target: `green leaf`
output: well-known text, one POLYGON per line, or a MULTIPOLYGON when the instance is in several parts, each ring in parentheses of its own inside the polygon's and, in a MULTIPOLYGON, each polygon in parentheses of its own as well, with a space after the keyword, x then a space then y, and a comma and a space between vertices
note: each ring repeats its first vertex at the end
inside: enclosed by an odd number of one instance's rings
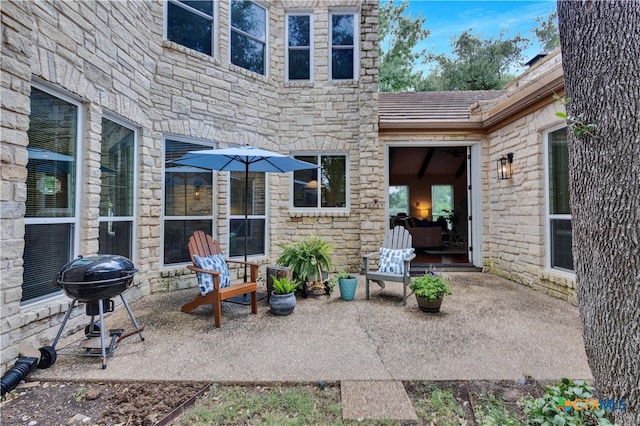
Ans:
POLYGON ((556 112, 555 114, 556 116, 561 118, 563 119, 567 119, 567 114, 566 114, 562 112, 556 112))

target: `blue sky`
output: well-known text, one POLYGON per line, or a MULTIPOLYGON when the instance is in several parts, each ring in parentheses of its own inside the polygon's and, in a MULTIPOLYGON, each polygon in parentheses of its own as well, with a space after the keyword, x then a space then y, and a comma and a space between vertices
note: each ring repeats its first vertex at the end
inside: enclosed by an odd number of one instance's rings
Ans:
MULTIPOLYGON (((507 31, 504 38, 510 38, 519 33, 530 40, 533 44, 523 52, 524 62, 534 57, 541 50, 531 30, 538 26, 535 18, 540 17, 546 19, 548 15, 556 10, 556 0, 478 1, 468 1, 444 0, 440 1, 410 0, 409 5, 405 13, 417 18, 419 13, 426 18, 425 27, 430 30, 430 35, 419 47, 435 53, 451 53, 450 41, 452 37, 457 36, 471 27, 473 33, 479 35, 484 39, 492 37, 497 38, 502 31, 507 31)), ((524 71, 523 67, 512 71, 517 74, 524 71)), ((394 0, 398 5, 401 0, 394 0)))

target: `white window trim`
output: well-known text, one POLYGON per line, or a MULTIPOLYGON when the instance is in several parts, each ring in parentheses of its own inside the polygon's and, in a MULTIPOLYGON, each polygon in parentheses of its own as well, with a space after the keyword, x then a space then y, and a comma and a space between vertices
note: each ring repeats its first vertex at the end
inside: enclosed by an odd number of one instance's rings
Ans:
MULTIPOLYGON (((289 155, 293 157, 300 156, 317 156, 321 157, 330 156, 345 156, 345 207, 322 207, 320 206, 312 208, 308 207, 294 207, 294 190, 295 186, 294 181, 294 173, 291 173, 290 184, 290 207, 292 212, 299 213, 307 213, 316 214, 320 212, 333 213, 342 213, 350 211, 350 158, 349 153, 337 151, 322 152, 314 151, 310 151, 306 152, 293 152, 289 155)), ((318 191, 318 205, 320 205, 321 196, 320 195, 320 191, 318 191)), ((318 173, 321 169, 317 169, 318 173)))
POLYGON ((161 154, 162 162, 162 166, 161 170, 162 176, 161 208, 160 221, 160 245, 159 249, 160 259, 160 269, 170 269, 189 264, 189 262, 170 264, 165 264, 164 252, 165 232, 165 222, 168 220, 194 220, 211 219, 212 223, 212 238, 217 239, 217 227, 218 222, 216 219, 217 204, 216 202, 217 174, 216 170, 212 171, 212 186, 214 194, 212 201, 212 214, 209 216, 166 216, 165 211, 165 171, 166 165, 165 161, 166 155, 166 144, 168 139, 175 141, 202 145, 203 149, 214 149, 218 148, 215 142, 195 138, 169 134, 162 135, 162 150, 161 154))
POLYGON ((551 223, 551 219, 572 220, 572 214, 557 214, 551 215, 549 212, 550 208, 549 191, 550 187, 549 164, 549 135, 554 132, 562 129, 566 129, 566 125, 563 124, 544 130, 543 135, 543 143, 544 147, 543 159, 544 181, 544 236, 545 246, 544 265, 545 269, 555 274, 561 274, 575 279, 575 271, 565 269, 552 266, 551 256, 552 250, 551 223))
POLYGON ((360 14, 352 9, 334 9, 329 12, 328 26, 328 73, 330 81, 359 81, 360 59, 359 55, 360 33, 360 14), (353 79, 334 79, 332 75, 332 52, 333 48, 332 39, 332 19, 333 15, 353 15, 354 30, 354 43, 353 47, 354 51, 353 60, 353 79))
POLYGON ((125 222, 130 221, 132 225, 131 240, 132 238, 131 255, 131 259, 134 264, 136 264, 138 259, 137 240, 137 221, 138 203, 135 201, 138 200, 138 186, 139 181, 138 172, 138 152, 139 130, 135 124, 107 112, 104 112, 102 118, 103 118, 113 122, 133 131, 134 144, 133 151, 133 205, 132 216, 121 216, 113 217, 99 216, 99 222, 125 222))
MULTIPOLYGON (((81 193, 80 189, 83 181, 82 168, 80 164, 83 154, 84 124, 86 120, 84 106, 79 98, 75 97, 55 88, 35 76, 32 81, 31 87, 37 89, 71 104, 77 106, 76 141, 76 183, 74 198, 74 216, 61 218, 57 217, 44 218, 38 217, 30 218, 24 217, 24 221, 25 225, 57 224, 64 223, 72 225, 73 231, 69 261, 78 257, 81 238, 79 225, 81 220, 80 212, 82 208, 81 204, 81 193)), ((50 294, 30 299, 21 303, 21 309, 27 309, 48 304, 55 304, 60 301, 69 300, 62 292, 55 292, 50 294)))
MULTIPOLYGON (((180 44, 168 39, 168 4, 171 3, 188 11, 196 15, 212 21, 211 46, 212 46, 211 53, 211 57, 218 57, 217 37, 216 37, 219 27, 218 19, 219 1, 211 0, 213 3, 212 10, 213 16, 207 15, 206 13, 202 12, 176 0, 165 0, 163 22, 163 40, 178 44, 180 44)), ((195 52, 203 54, 204 53, 193 50, 195 52)), ((188 47, 184 46, 184 47, 189 49, 188 47)))
MULTIPOLYGON (((265 173, 265 213, 262 215, 247 215, 248 220, 255 219, 264 219, 265 222, 264 227, 264 253, 249 255, 246 258, 255 260, 265 258, 268 256, 269 246, 269 216, 268 201, 270 200, 269 193, 269 173, 265 173)), ((227 199, 227 228, 229 231, 227 234, 227 247, 230 247, 230 221, 240 219, 244 220, 244 214, 236 215, 231 215, 231 194, 229 191, 227 199)), ((231 188, 231 173, 228 173, 227 182, 227 188, 231 188)), ((244 256, 231 256, 231 252, 227 254, 230 259, 244 259, 244 256)), ((252 207, 250 211, 254 211, 252 207)))
MULTIPOLYGON (((290 82, 295 82, 314 81, 314 16, 312 11, 308 11, 303 11, 289 12, 285 14, 285 75, 286 73, 285 81, 290 82), (289 16, 308 16, 310 20, 309 24, 310 28, 309 35, 309 47, 310 61, 309 80, 304 80, 298 79, 294 80, 290 80, 289 75, 289 54, 290 50, 289 41, 289 16)), ((302 49, 293 49, 296 50, 304 50, 302 49)))
POLYGON ((267 3, 261 1, 249 0, 238 0, 241 1, 248 1, 265 10, 265 32, 264 41, 254 36, 232 26, 231 19, 231 0, 229 2, 229 10, 228 23, 229 27, 228 32, 228 61, 230 65, 240 68, 252 73, 263 76, 267 78, 269 77, 269 57, 270 59, 269 50, 269 8, 267 3), (233 30, 251 39, 264 44, 265 48, 264 61, 265 61, 264 70, 264 74, 257 73, 238 65, 232 63, 231 57, 232 41, 231 43, 233 30))

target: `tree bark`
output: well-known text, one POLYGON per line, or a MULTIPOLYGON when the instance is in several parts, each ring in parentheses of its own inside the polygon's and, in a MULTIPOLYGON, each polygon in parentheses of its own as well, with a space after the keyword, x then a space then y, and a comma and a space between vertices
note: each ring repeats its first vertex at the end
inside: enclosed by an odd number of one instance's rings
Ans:
POLYGON ((627 410, 614 410, 615 421, 622 425, 640 425, 640 4, 637 0, 617 1, 568 1, 558 0, 558 13, 568 117, 583 123, 596 125, 592 135, 575 136, 573 129, 584 127, 579 124, 568 127, 570 198, 572 217, 574 266, 586 354, 600 397, 625 401, 627 410))

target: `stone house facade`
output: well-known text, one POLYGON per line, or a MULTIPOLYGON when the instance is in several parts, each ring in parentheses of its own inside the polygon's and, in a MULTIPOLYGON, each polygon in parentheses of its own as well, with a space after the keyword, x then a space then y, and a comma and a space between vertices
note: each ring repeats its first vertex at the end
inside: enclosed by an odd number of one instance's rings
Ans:
MULTIPOLYGON (((39 347, 51 343, 71 300, 50 287, 58 268, 76 256, 116 251, 128 254, 139 271, 127 296, 131 301, 153 292, 197 286, 194 276, 186 268, 183 240, 195 226, 209 230, 220 242, 225 253, 237 256, 237 237, 243 229, 237 207, 244 201, 236 190, 240 177, 231 173, 203 173, 172 167, 168 161, 189 150, 249 144, 319 163, 327 174, 271 174, 251 177, 251 259, 261 264, 261 271, 278 256, 278 244, 320 234, 335 244, 334 269, 361 269, 361 254, 377 250, 388 225, 389 147, 426 145, 468 148, 474 157, 469 177, 476 188, 468 200, 476 218, 469 227, 473 249, 469 264, 574 301, 572 274, 554 271, 547 263, 545 196, 545 134, 563 124, 553 113, 562 107, 551 95, 563 92, 558 80, 559 54, 551 55, 503 91, 456 101, 462 116, 424 116, 395 125, 381 109, 385 104, 377 92, 377 0, 217 1, 195 10, 175 0, 140 2, 37 2, 7 1, 2 3, 1 246, 0 362, 3 374, 19 354, 21 344, 39 347), (506 152, 515 152, 512 180, 495 182, 495 161, 506 152), (175 24, 187 15, 191 27, 175 24)), ((83 308, 78 308, 66 329, 82 328, 86 322, 83 308)), ((413 106, 405 103, 399 112, 406 115, 413 106)))

